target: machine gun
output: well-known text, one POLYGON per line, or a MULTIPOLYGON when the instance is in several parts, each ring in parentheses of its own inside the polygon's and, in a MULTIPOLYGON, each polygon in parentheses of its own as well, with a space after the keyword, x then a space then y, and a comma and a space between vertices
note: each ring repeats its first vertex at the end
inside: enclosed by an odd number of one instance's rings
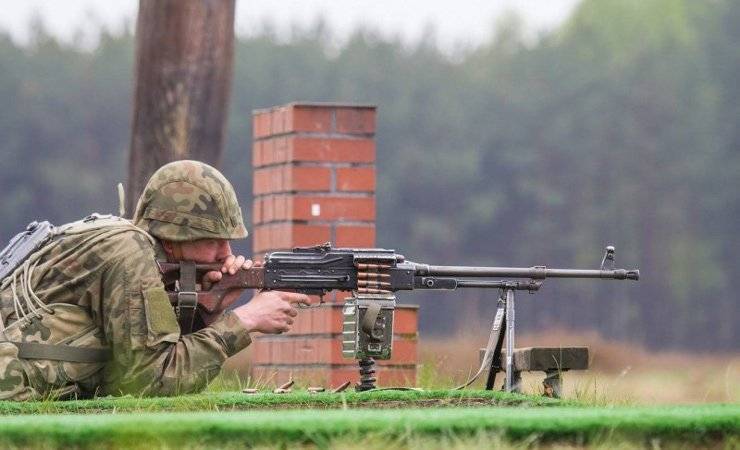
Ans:
POLYGON ((464 387, 472 383, 488 364, 491 368, 487 388, 491 389, 496 372, 501 368, 500 361, 504 332, 507 337, 506 390, 511 392, 512 366, 515 333, 514 326, 515 291, 537 292, 546 278, 585 278, 627 280, 639 280, 639 271, 614 268, 614 246, 607 247, 600 269, 553 269, 542 266, 526 268, 501 267, 438 266, 411 262, 393 250, 372 248, 334 248, 328 243, 320 246, 296 248, 292 250, 268 253, 262 265, 227 275, 207 291, 196 291, 195 280, 206 272, 221 269, 219 264, 196 264, 191 262, 159 263, 166 285, 179 281, 179 290, 168 293, 182 325, 186 321, 192 327, 192 314, 199 312, 205 317, 212 317, 230 307, 224 301, 225 294, 235 289, 262 289, 295 291, 320 297, 333 290, 353 292, 343 307, 343 357, 359 359, 361 380, 358 390, 374 389, 374 359, 391 359, 393 315, 396 303, 395 292, 414 289, 454 290, 460 288, 500 289, 497 311, 483 364, 477 374, 464 387))

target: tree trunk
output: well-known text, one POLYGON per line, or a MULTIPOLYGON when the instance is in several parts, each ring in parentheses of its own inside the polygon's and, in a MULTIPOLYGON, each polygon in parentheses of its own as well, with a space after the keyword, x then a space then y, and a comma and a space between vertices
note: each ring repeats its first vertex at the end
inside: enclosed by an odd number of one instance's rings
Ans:
POLYGON ((226 125, 233 67, 235 0, 140 0, 136 34, 135 92, 130 147, 127 197, 127 212, 131 214, 142 191, 151 174, 165 163, 183 159, 197 159, 215 166, 220 164, 226 125))

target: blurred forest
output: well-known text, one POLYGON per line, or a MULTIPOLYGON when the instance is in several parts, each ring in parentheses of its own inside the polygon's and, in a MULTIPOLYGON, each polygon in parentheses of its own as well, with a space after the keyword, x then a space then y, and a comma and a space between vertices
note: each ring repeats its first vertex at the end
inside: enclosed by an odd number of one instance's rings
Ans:
MULTIPOLYGON (((360 29, 342 46, 333 45, 325 25, 295 31, 291 39, 279 38, 270 31, 238 39, 224 172, 237 188, 248 221, 251 192, 251 110, 298 100, 357 102, 378 104, 378 245, 397 249, 411 259, 430 263, 597 268, 606 244, 617 245, 617 266, 642 269, 640 283, 550 280, 536 296, 519 295, 517 320, 521 329, 568 327, 596 330, 608 338, 628 340, 659 348, 740 350, 740 296, 735 285, 740 265, 740 1, 694 2, 690 0, 585 0, 561 27, 530 39, 517 16, 500 17, 494 38, 484 45, 451 56, 436 48, 433 32, 412 46, 360 29)), ((34 218, 58 224, 75 220, 93 211, 117 212, 116 182, 125 180, 131 114, 134 50, 132 32, 101 34, 99 46, 90 51, 56 41, 37 23, 31 44, 20 45, 0 32, 0 241, 5 242, 34 218)), ((422 304, 421 335, 446 334, 461 327, 486 329, 494 310, 495 292, 405 294, 401 301, 422 304)))

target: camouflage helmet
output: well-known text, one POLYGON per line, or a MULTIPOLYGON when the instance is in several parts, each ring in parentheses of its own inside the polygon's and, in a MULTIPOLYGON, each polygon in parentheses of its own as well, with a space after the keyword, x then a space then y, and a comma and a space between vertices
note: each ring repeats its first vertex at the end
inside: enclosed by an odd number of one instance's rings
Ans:
POLYGON ((172 241, 189 241, 206 238, 237 239, 246 237, 247 233, 234 189, 225 177, 216 169, 202 162, 189 160, 180 160, 165 165, 156 171, 149 180, 137 204, 133 219, 134 224, 160 239, 172 241))

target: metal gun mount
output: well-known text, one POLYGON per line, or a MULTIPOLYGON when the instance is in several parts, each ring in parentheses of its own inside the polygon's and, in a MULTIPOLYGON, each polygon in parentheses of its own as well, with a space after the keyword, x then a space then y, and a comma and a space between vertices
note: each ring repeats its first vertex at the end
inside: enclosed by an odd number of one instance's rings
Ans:
MULTIPOLYGON (((518 282, 504 281, 497 304, 497 310, 494 318, 488 343, 479 372, 459 388, 463 388, 473 383, 488 365, 489 369, 486 389, 491 390, 494 386, 496 373, 501 370, 501 354, 504 335, 506 339, 505 379, 504 388, 507 392, 511 392, 513 388, 512 380, 514 379, 513 360, 515 345, 515 291, 524 290, 533 293, 541 287, 542 280, 531 280, 531 285, 525 286, 518 282)), ((604 273, 611 272, 620 272, 615 267, 615 248, 612 244, 605 247, 605 252, 601 262, 600 272, 604 273)), ((626 279, 639 280, 639 270, 632 270, 613 278, 618 279, 626 279)))

